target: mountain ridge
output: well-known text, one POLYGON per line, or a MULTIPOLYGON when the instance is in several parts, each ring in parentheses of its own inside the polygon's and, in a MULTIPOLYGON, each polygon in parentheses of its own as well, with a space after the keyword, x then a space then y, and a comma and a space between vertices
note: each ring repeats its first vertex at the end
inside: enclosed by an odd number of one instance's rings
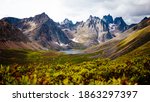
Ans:
MULTIPOLYGON (((33 17, 21 19, 20 21, 15 24, 15 25, 18 29, 22 30, 23 33, 29 37, 29 39, 36 42, 42 46, 49 49, 60 49, 66 47, 67 49, 68 45, 66 44, 70 43, 70 41, 64 32, 62 31, 61 30, 53 20, 49 18, 47 14, 43 13, 42 14, 36 15, 33 17)), ((2 19, 8 21, 6 17, 5 19, 2 19)), ((12 17, 11 19, 13 19, 12 17)))
MULTIPOLYGON (((70 20, 66 18, 63 22, 59 23, 57 23, 50 18, 49 17, 46 13, 43 12, 43 13, 33 16, 35 17, 24 18, 22 19, 10 17, 6 17, 2 19, 2 20, 7 22, 11 24, 16 27, 23 32, 23 34, 27 36, 30 40, 37 43, 44 48, 48 49, 57 50, 65 49, 76 48, 75 46, 79 46, 79 48, 83 46, 84 48, 106 42, 112 39, 116 38, 121 35, 129 29, 132 28, 133 30, 135 29, 139 29, 141 25, 137 26, 139 24, 127 25, 125 22, 122 17, 118 17, 114 18, 109 14, 102 17, 104 18, 101 19, 98 17, 90 15, 88 19, 84 22, 85 21, 80 22, 76 22, 75 24, 70 20)), ((146 20, 146 18, 142 20, 146 20)))
POLYGON ((62 30, 66 32, 70 37, 71 34, 71 39, 73 39, 73 41, 81 43, 86 46, 98 44, 102 42, 104 42, 115 37, 116 36, 118 36, 115 34, 121 33, 127 30, 128 28, 129 30, 129 27, 125 22, 122 17, 116 17, 113 21, 113 18, 110 14, 108 15, 103 16, 103 19, 101 19, 98 17, 90 15, 88 19, 85 22, 81 21, 83 22, 78 22, 72 26, 71 25, 72 29, 70 27, 68 28, 63 28, 63 25, 60 24, 60 28, 62 25, 62 30))

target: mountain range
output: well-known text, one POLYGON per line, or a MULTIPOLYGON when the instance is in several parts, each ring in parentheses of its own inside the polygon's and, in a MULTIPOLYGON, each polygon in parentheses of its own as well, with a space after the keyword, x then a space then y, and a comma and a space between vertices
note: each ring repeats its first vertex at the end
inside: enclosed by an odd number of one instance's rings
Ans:
POLYGON ((80 21, 82 22, 78 22, 75 24, 73 24, 71 20, 66 19, 60 24, 60 28, 68 35, 69 35, 70 39, 75 42, 80 43, 85 46, 93 45, 98 44, 102 42, 104 42, 115 37, 117 33, 119 33, 123 32, 129 28, 129 27, 124 21, 122 18, 123 17, 118 17, 113 20, 113 17, 110 15, 104 16, 103 19, 101 19, 98 17, 97 17, 90 15, 90 17, 85 21, 87 22, 80 21))
POLYGON ((31 41, 38 43, 41 46, 47 49, 57 49, 62 46, 65 47, 68 43, 69 45, 70 41, 64 32, 58 27, 57 28, 57 24, 44 13, 41 13, 43 14, 37 15, 34 17, 27 18, 21 19, 9 17, 1 19, 11 24, 21 30, 25 36, 26 35, 31 41))
POLYGON ((1 44, 1 48, 7 48, 5 47, 12 48, 18 48, 16 46, 21 45, 22 42, 26 47, 22 46, 20 48, 36 49, 43 49, 60 50, 78 48, 87 48, 90 46, 101 44, 110 40, 110 39, 119 38, 118 36, 122 35, 123 33, 128 31, 129 29, 137 26, 137 24, 127 25, 123 19, 122 17, 118 17, 114 18, 110 15, 106 15, 101 19, 98 17, 90 15, 88 19, 84 22, 84 21, 74 23, 70 20, 66 18, 63 22, 59 23, 56 22, 51 19, 47 14, 43 13, 41 14, 33 16, 35 17, 25 18, 21 19, 12 17, 6 17, 0 20, 2 28, 1 29, 0 33, 2 37, 1 38, 1 43, 4 42, 4 38, 7 44, 7 46, 5 46, 6 44, 1 44), (13 41, 14 45, 14 46, 9 46, 10 41, 12 43, 13 41), (7 29, 6 23, 9 27, 9 29, 7 29), (15 44, 16 42, 17 40, 17 44, 15 44))

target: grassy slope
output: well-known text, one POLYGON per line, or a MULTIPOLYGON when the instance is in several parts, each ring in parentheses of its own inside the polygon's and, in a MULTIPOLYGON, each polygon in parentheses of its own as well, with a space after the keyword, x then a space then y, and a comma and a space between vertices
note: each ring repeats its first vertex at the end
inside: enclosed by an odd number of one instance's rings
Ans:
POLYGON ((115 58, 122 55, 127 53, 135 49, 148 42, 149 40, 150 42, 150 26, 147 27, 142 29, 136 32, 135 32, 125 39, 120 42, 117 46, 117 48, 116 52, 114 52, 111 56, 111 58, 115 58))
POLYGON ((117 39, 113 39, 103 44, 99 45, 89 48, 86 51, 85 49, 85 53, 96 53, 94 54, 98 53, 96 54, 98 55, 92 56, 96 58, 99 57, 108 57, 112 59, 114 59, 127 53, 141 46, 149 41, 150 41, 150 26, 148 26, 144 28, 139 30, 135 31, 127 37, 125 39, 121 40, 117 39))

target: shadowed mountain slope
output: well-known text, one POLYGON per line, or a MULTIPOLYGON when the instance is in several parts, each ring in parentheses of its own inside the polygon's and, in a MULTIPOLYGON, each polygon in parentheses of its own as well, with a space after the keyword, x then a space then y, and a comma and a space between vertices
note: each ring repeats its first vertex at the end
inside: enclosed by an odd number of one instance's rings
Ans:
POLYGON ((7 48, 16 49, 30 49, 34 50, 37 49, 41 49, 43 48, 36 43, 32 42, 31 42, 27 36, 23 34, 21 30, 20 30, 14 26, 4 21, 1 21, 0 19, 0 49, 9 49, 7 48))

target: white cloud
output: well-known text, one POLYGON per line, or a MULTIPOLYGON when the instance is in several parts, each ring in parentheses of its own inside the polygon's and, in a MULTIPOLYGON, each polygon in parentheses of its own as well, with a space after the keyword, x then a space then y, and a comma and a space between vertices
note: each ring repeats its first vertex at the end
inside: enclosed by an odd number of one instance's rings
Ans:
POLYGON ((149 3, 150 5, 150 0, 1 0, 0 7, 0 18, 8 16, 12 16, 21 18, 33 16, 40 13, 45 12, 49 15, 49 17, 56 21, 60 21, 59 22, 66 18, 72 19, 74 21, 78 21, 85 20, 91 15, 97 16, 101 18, 104 15, 110 14, 115 17, 118 16, 122 16, 128 23, 139 22, 142 18, 146 16, 150 16, 150 8, 149 3))

